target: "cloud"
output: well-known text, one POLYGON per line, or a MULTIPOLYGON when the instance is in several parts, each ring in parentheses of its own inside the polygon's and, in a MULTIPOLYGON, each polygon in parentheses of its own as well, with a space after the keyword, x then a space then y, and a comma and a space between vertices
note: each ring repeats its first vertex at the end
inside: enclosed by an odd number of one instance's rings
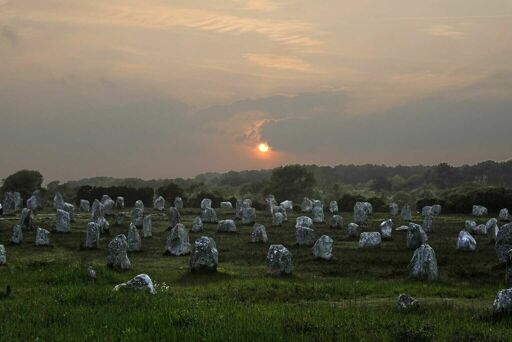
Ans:
POLYGON ((278 69, 286 70, 299 71, 303 72, 311 70, 312 66, 299 58, 286 56, 282 56, 269 54, 258 54, 250 53, 243 56, 250 62, 262 67, 278 69))
POLYGON ((5 39, 10 43, 12 47, 15 47, 17 45, 18 41, 18 35, 15 30, 9 27, 5 26, 0 29, 1 36, 5 39))
POLYGON ((279 9, 280 5, 275 1, 271 0, 241 0, 243 1, 238 0, 237 2, 242 3, 244 4, 242 8, 247 10, 251 10, 263 12, 271 12, 279 9))
POLYGON ((431 36, 448 38, 455 39, 460 39, 464 38, 464 32, 457 30, 452 26, 450 25, 444 25, 440 24, 432 26, 424 31, 431 36))

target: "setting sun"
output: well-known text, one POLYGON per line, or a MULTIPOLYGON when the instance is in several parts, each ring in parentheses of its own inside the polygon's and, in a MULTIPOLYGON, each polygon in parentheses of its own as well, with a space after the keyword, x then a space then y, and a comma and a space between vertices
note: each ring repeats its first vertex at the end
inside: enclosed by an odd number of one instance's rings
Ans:
POLYGON ((266 143, 260 143, 258 146, 258 150, 263 153, 265 153, 269 151, 269 145, 266 143))

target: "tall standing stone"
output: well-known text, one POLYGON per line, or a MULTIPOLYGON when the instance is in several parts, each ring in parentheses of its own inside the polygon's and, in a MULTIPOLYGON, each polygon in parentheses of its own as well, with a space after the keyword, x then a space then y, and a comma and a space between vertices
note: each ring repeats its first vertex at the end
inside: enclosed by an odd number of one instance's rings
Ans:
POLYGON ((140 236, 136 226, 132 223, 131 222, 129 229, 127 239, 128 247, 128 251, 140 251, 142 248, 142 244, 140 236))
POLYGON ((204 198, 201 202, 201 206, 200 204, 201 209, 203 209, 203 210, 208 208, 212 208, 212 200, 208 198, 204 198))
POLYGON ((411 209, 409 205, 404 205, 402 208, 401 212, 401 216, 404 221, 412 221, 412 214, 411 209))
POLYGON ((178 209, 175 207, 170 207, 168 213, 168 228, 171 229, 179 223, 181 222, 181 216, 178 209))
POLYGON ((312 229, 307 227, 299 226, 300 227, 296 227, 296 243, 300 246, 311 246, 315 243, 316 237, 315 231, 312 229))
POLYGON ((339 209, 338 211, 338 205, 337 201, 334 200, 330 202, 329 206, 329 210, 331 213, 332 214, 338 213, 339 209))
POLYGON ((195 217, 192 223, 192 229, 191 227, 192 232, 198 232, 203 231, 203 224, 201 219, 202 218, 198 216, 196 217, 195 217))
POLYGON ((333 215, 331 219, 330 226, 330 228, 339 229, 341 229, 343 225, 343 219, 341 215, 333 215))
POLYGON ((69 203, 66 202, 64 205, 64 209, 67 213, 68 212, 70 219, 71 222, 74 222, 75 220, 74 216, 75 214, 75 206, 73 204, 69 203))
POLYGON ((393 223, 392 219, 387 219, 389 220, 383 221, 380 225, 380 231, 382 239, 391 239, 392 235, 393 227, 393 223))
POLYGON ((62 233, 66 233, 70 232, 70 216, 68 212, 64 210, 60 209, 57 210, 56 221, 56 231, 62 233))
POLYGON ((183 201, 181 197, 175 197, 174 202, 174 207, 179 210, 182 210, 184 206, 183 201))
POLYGON ((87 225, 85 248, 91 249, 95 249, 98 248, 100 235, 100 228, 96 222, 95 222, 90 221, 87 225))
POLYGON ((499 220, 502 221, 510 221, 511 219, 510 213, 509 212, 507 208, 504 208, 500 210, 499 215, 499 220))
POLYGON ((326 235, 322 235, 315 243, 312 249, 313 253, 315 257, 323 259, 328 260, 332 258, 332 253, 333 239, 330 237, 326 235))
POLYGON ((165 254, 175 256, 188 255, 191 251, 191 245, 189 241, 189 236, 188 232, 183 224, 179 223, 171 230, 166 241, 165 254))
POLYGON ((38 198, 34 195, 32 195, 26 202, 26 204, 27 208, 31 210, 34 213, 36 213, 40 207, 39 205, 38 198))
POLYGON ((59 192, 57 192, 54 197, 53 201, 54 205, 54 209, 64 209, 64 205, 65 203, 62 194, 59 192))
POLYGON ((320 206, 314 206, 312 210, 312 214, 313 218, 312 218, 314 223, 323 223, 325 220, 323 208, 320 206))
POLYGON ((414 223, 410 223, 407 231, 406 244, 408 249, 415 250, 419 248, 419 247, 428 241, 428 237, 426 233, 420 225, 414 223))
POLYGON ((98 199, 95 199, 93 202, 91 209, 91 218, 94 220, 98 219, 100 217, 104 217, 105 215, 104 211, 104 207, 98 199))
POLYGON ((50 233, 48 230, 40 228, 37 228, 36 233, 35 245, 38 246, 49 246, 50 244, 50 233))
POLYGON ((217 217, 216 212, 213 208, 206 208, 202 211, 201 215, 201 219, 203 223, 217 223, 218 221, 217 217))
POLYGON ((139 207, 134 207, 132 211, 131 220, 132 218, 132 223, 137 227, 142 227, 143 225, 144 213, 144 209, 139 207))
POLYGON ((127 254, 128 246, 128 242, 126 237, 124 234, 120 234, 110 241, 107 247, 107 266, 113 268, 117 270, 126 270, 131 268, 131 263, 129 259, 127 254))
POLYGON ((0 244, 0 266, 5 265, 6 265, 7 261, 7 257, 5 248, 3 244, 0 244))
POLYGON ((204 236, 199 239, 195 241, 193 250, 191 254, 189 262, 189 266, 191 271, 216 271, 218 264, 218 252, 215 241, 211 238, 204 236))
POLYGON ((257 224, 254 224, 253 229, 251 233, 251 242, 254 243, 267 243, 268 239, 266 229, 264 225, 259 224, 255 223, 257 224))
POLYGON ((354 222, 358 224, 365 224, 368 218, 368 210, 366 204, 363 202, 356 202, 353 209, 353 215, 354 222))
POLYGON ((24 229, 31 230, 33 227, 33 223, 34 217, 32 212, 31 209, 27 208, 23 208, 20 218, 20 224, 23 230, 24 229))
POLYGON ((276 245, 270 245, 267 255, 267 263, 269 271, 273 273, 278 273, 284 275, 291 274, 293 270, 293 266, 292 255, 286 247, 280 244, 276 245))
POLYGON ((80 210, 83 212, 89 212, 90 210, 90 202, 88 200, 82 199, 80 201, 80 210))
POLYGON ((389 214, 392 216, 398 216, 399 212, 399 207, 397 203, 390 203, 389 206, 389 214))
POLYGON ((13 226, 13 228, 11 238, 11 243, 14 244, 21 244, 23 240, 23 235, 21 225, 17 224, 13 226))
POLYGON ((152 219, 151 215, 148 215, 144 217, 143 222, 143 236, 144 238, 148 238, 152 237, 152 219))
POLYGON ((434 204, 432 207, 433 214, 434 216, 438 216, 441 215, 442 211, 442 206, 439 204, 434 204))
POLYGON ((154 200, 154 204, 153 207, 154 209, 159 211, 163 211, 165 207, 165 200, 161 195, 154 200))
POLYGON ((424 216, 423 220, 423 224, 422 226, 425 231, 425 232, 429 233, 433 232, 433 214, 428 215, 424 216))
POLYGON ((507 263, 508 253, 512 248, 512 222, 501 227, 498 232, 496 239, 495 247, 498 258, 501 263, 507 263))
POLYGON ((120 196, 119 195, 116 199, 115 205, 117 209, 124 209, 125 204, 124 197, 120 196))
POLYGON ((254 223, 256 219, 256 212, 255 208, 249 207, 242 207, 241 214, 242 224, 245 225, 249 225, 254 224, 254 223))
POLYGON ((115 203, 108 195, 104 195, 102 199, 101 204, 103 205, 104 213, 105 215, 110 216, 114 215, 115 203))
POLYGON ((4 194, 2 210, 3 208, 3 215, 6 216, 14 215, 16 210, 16 205, 15 200, 14 193, 10 192, 7 192, 4 194))
POLYGON ((311 212, 313 207, 313 203, 308 197, 304 197, 304 198, 301 204, 301 210, 303 213, 307 213, 311 212))
POLYGON ((470 233, 464 230, 461 230, 459 234, 456 246, 457 250, 464 251, 469 251, 473 252, 476 251, 477 244, 476 241, 470 233))
POLYGON ((273 214, 272 219, 272 226, 282 226, 284 219, 284 217, 282 213, 281 212, 277 212, 273 214))
POLYGON ((494 218, 492 218, 488 220, 486 224, 486 230, 488 238, 490 243, 495 243, 496 239, 499 229, 497 220, 494 218))
POLYGON ((423 280, 433 281, 438 279, 438 269, 436 256, 435 252, 429 245, 425 243, 415 250, 412 258, 408 266, 409 273, 410 277, 418 279, 423 280))

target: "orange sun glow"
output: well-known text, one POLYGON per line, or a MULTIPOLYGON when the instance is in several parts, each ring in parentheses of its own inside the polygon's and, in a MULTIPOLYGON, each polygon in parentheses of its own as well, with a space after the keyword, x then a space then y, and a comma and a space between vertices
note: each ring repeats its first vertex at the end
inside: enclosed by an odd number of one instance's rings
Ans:
POLYGON ((266 143, 260 143, 258 146, 258 150, 262 153, 267 153, 269 150, 269 145, 266 143))

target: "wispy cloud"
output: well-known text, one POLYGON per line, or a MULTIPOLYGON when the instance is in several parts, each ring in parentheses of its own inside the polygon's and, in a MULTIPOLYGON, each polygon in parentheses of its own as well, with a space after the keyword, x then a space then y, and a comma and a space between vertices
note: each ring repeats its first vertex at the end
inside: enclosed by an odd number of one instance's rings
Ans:
POLYGON ((295 57, 283 56, 268 54, 256 54, 250 53, 243 56, 250 62, 262 67, 278 69, 286 70, 301 71, 308 71, 312 69, 312 66, 301 59, 295 57))
POLYGON ((280 8, 280 6, 276 1, 270 0, 248 0, 242 1, 238 0, 237 2, 241 2, 244 3, 243 8, 243 9, 259 11, 264 12, 269 12, 274 11, 280 8))
POLYGON ((440 25, 435 25, 425 30, 426 33, 433 36, 454 39, 460 39, 464 38, 464 32, 461 31, 454 28, 454 27, 450 25, 446 25, 438 24, 440 25))
POLYGON ((15 47, 17 45, 18 41, 18 35, 15 30, 9 27, 5 26, 0 28, 0 32, 1 36, 5 39, 10 43, 12 47, 15 47))

